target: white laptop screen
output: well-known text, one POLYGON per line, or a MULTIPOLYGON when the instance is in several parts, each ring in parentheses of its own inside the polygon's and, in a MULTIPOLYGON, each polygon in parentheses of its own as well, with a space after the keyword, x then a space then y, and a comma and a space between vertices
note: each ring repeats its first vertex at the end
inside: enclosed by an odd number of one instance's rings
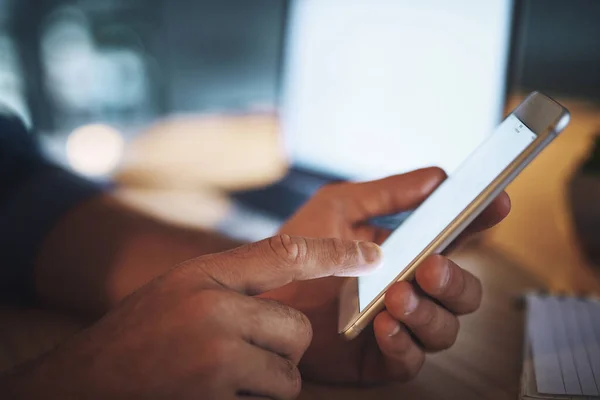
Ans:
POLYGON ((293 164, 309 169, 350 179, 370 179, 432 165, 440 166, 450 173, 493 131, 502 118, 511 33, 513 1, 506 0, 292 0, 284 65, 281 118, 286 148, 293 164))

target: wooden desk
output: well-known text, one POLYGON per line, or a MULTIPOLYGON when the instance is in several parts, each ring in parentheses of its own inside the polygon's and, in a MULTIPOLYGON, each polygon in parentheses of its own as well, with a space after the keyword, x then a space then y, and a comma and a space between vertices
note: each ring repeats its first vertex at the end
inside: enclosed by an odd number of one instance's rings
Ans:
POLYGON ((535 282, 517 266, 506 260, 493 250, 475 244, 463 249, 451 258, 480 277, 484 285, 484 297, 481 309, 475 314, 462 318, 460 335, 454 347, 448 351, 429 356, 423 370, 417 379, 407 384, 390 385, 371 389, 334 388, 305 384, 303 393, 300 399, 329 400, 359 400, 374 399, 383 400, 412 399, 416 400, 439 399, 459 399, 463 400, 476 399, 512 400, 517 399, 522 359, 523 316, 518 304, 519 297, 524 291, 536 288, 535 282))

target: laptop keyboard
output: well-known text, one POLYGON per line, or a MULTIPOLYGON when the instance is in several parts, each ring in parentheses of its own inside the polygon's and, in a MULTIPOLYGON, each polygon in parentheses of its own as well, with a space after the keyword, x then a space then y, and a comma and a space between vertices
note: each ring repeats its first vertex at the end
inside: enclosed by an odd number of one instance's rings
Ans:
POLYGON ((600 301, 593 299, 582 299, 569 297, 546 296, 533 294, 527 296, 527 306, 528 310, 527 327, 528 336, 531 346, 537 389, 538 393, 553 395, 586 396, 600 396, 600 301))

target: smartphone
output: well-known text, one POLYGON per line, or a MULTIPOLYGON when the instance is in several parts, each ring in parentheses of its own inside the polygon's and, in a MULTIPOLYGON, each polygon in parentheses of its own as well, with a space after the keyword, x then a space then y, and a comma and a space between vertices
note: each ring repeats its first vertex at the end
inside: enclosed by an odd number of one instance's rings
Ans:
MULTIPOLYGON (((552 99, 538 92, 529 95, 467 159, 398 227, 382 245, 383 255, 383 265, 371 275, 348 279, 343 286, 340 294, 338 331, 348 339, 354 339, 384 308, 384 296, 387 289, 395 282, 412 279, 416 267, 429 255, 441 253, 569 123, 570 115, 567 109, 552 99)), ((467 115, 464 124, 469 124, 467 115)))

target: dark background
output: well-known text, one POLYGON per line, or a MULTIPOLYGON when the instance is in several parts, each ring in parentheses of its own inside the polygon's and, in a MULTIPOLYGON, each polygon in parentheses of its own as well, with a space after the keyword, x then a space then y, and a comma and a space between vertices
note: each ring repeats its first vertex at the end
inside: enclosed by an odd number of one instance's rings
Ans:
MULTIPOLYGON (((94 28, 94 37, 98 46, 118 45, 106 31, 112 26, 128 26, 136 31, 152 60, 152 114, 162 115, 174 112, 192 112, 218 110, 244 110, 257 107, 275 107, 277 102, 278 73, 285 22, 286 0, 86 0, 74 1, 52 0, 0 0, 0 27, 11 33, 18 44, 26 86, 26 96, 36 126, 48 130, 60 130, 60 121, 49 105, 50 101, 44 89, 39 56, 40 26, 47 14, 63 4, 74 4, 88 15, 94 28)), ((511 89, 539 89, 553 94, 581 96, 600 101, 600 0, 522 0, 517 2, 516 45, 511 65, 511 89)))

